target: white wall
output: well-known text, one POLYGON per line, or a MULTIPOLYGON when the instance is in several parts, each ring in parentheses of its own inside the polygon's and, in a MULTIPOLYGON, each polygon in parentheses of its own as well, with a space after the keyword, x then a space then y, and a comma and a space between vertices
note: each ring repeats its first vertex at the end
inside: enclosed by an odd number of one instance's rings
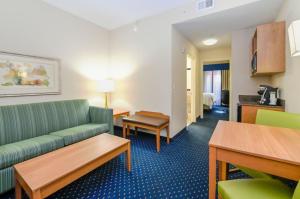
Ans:
MULTIPOLYGON (((195 60, 195 65, 192 69, 192 89, 191 87, 192 95, 192 103, 191 101, 192 106, 195 106, 195 79, 194 81, 195 75, 195 71, 199 64, 199 53, 197 48, 190 42, 179 32, 174 28, 172 30, 172 117, 171 117, 173 124, 172 126, 173 130, 173 135, 181 130, 186 126, 187 122, 187 86, 186 71, 187 55, 189 55, 195 60)), ((192 112, 195 112, 195 107, 192 107, 192 112)))
POLYGON ((0 105, 8 104, 25 103, 65 99, 80 98, 86 98, 95 103, 99 103, 100 96, 96 93, 94 88, 95 84, 94 80, 106 75, 106 67, 108 63, 108 36, 109 32, 95 25, 66 13, 48 5, 39 0, 0 0, 0 51, 6 51, 24 54, 57 58, 61 60, 62 91, 62 95, 6 98, 0 98, 0 105))
POLYGON ((181 48, 179 44, 183 44, 182 37, 172 31, 172 24, 194 18, 239 6, 256 1, 257 0, 245 0, 241 1, 231 0, 216 0, 214 9, 208 9, 202 12, 197 12, 195 8, 196 4, 193 2, 185 6, 156 16, 143 19, 138 21, 138 31, 134 33, 133 28, 135 24, 130 24, 111 31, 110 38, 110 60, 112 72, 112 77, 117 80, 117 89, 113 96, 113 107, 119 107, 128 109, 133 112, 142 109, 162 112, 171 116, 171 134, 174 135, 186 125, 186 119, 185 115, 186 111, 185 104, 185 100, 182 95, 186 83, 180 73, 182 71, 180 67, 183 62, 182 57, 175 58, 181 61, 174 64, 174 54, 179 52, 174 52, 174 46, 181 48), (178 77, 180 79, 175 87, 172 86, 178 77), (172 47, 172 42, 176 43, 172 47), (179 116, 180 112, 184 114, 179 116), (179 99, 183 100, 181 103, 179 99))
POLYGON ((217 47, 219 48, 204 49, 199 52, 200 63, 197 72, 198 78, 196 78, 196 113, 197 117, 199 116, 203 117, 203 69, 203 65, 207 62, 226 61, 230 61, 231 59, 231 48, 229 47, 217 47))
POLYGON ((139 24, 137 33, 133 31, 133 25, 130 25, 123 27, 111 32, 110 38, 111 40, 110 48, 111 56, 111 63, 112 77, 117 80, 117 88, 113 96, 113 106, 125 108, 133 112, 140 110, 158 111, 171 116, 171 67, 170 63, 171 59, 171 28, 164 18, 153 17, 142 21, 144 22, 139 24))
POLYGON ((271 84, 271 77, 251 77, 251 68, 250 70, 251 62, 250 48, 255 29, 254 27, 249 29, 245 29, 236 31, 232 33, 232 43, 231 50, 232 48, 231 58, 232 56, 231 63, 231 88, 230 99, 231 97, 230 106, 230 110, 231 112, 230 119, 236 121, 237 117, 237 111, 238 95, 257 95, 257 91, 260 84, 271 84))
MULTIPOLYGON (((272 80, 274 86, 279 87, 281 90, 282 98, 286 100, 286 111, 296 113, 300 113, 300 88, 299 84, 300 68, 300 57, 291 57, 289 44, 288 39, 288 35, 287 33, 286 44, 286 72, 278 75, 274 76, 272 80)), ((288 28, 292 21, 300 19, 300 0, 286 0, 284 5, 278 16, 277 21, 285 20, 287 28, 288 28)))
POLYGON ((3 0, 0 4, 0 36, 1 50, 41 56, 59 58, 62 62, 62 95, 52 96, 8 98, 0 100, 0 104, 7 104, 75 98, 87 98, 96 103, 100 103, 100 96, 95 91, 95 82, 92 80, 111 77, 117 80, 117 89, 113 96, 113 107, 127 108, 133 112, 142 109, 162 112, 169 115, 175 120, 171 122, 172 136, 185 126, 185 118, 179 114, 187 111, 181 106, 176 106, 175 104, 185 105, 185 101, 180 102, 175 98, 180 97, 183 87, 186 83, 177 72, 181 72, 180 64, 174 62, 172 55, 175 51, 171 41, 185 44, 180 36, 176 39, 176 34, 172 30, 172 24, 193 18, 198 17, 256 1, 257 0, 245 0, 241 1, 231 0, 216 0, 214 8, 201 12, 195 11, 195 2, 160 15, 138 21, 138 32, 133 31, 133 23, 109 32, 103 29, 48 5, 39 0, 3 0), (177 84, 184 83, 172 90, 172 84, 177 77, 181 78, 177 84), (109 72, 106 66, 111 65, 109 72))

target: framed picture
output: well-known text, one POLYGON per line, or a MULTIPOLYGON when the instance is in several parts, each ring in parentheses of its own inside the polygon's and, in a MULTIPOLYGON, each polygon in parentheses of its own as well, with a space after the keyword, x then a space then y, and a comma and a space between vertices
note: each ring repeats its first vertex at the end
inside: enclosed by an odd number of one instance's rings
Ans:
POLYGON ((0 97, 20 96, 33 95, 43 95, 60 94, 60 61, 56 59, 24 55, 5 52, 0 52, 0 97))

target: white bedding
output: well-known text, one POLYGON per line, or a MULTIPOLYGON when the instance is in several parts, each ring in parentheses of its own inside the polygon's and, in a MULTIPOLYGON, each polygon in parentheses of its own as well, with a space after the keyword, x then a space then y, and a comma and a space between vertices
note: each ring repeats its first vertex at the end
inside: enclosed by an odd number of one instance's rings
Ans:
POLYGON ((215 102, 216 98, 214 93, 203 93, 203 104, 207 106, 211 109, 212 109, 212 107, 215 102))

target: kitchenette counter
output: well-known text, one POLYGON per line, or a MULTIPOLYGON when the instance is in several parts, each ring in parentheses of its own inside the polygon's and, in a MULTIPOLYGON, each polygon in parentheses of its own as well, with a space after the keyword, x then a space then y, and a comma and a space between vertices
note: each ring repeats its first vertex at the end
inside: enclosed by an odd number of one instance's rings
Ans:
POLYGON ((285 109, 284 100, 280 100, 279 98, 278 105, 274 106, 275 105, 262 105, 257 102, 260 100, 260 96, 252 95, 241 95, 239 96, 238 111, 238 120, 239 122, 250 123, 255 123, 256 119, 256 114, 258 109, 270 110, 277 111, 285 111, 285 109))
POLYGON ((282 107, 280 108, 285 108, 284 100, 279 99, 277 104, 279 105, 263 105, 258 103, 259 99, 260 101, 260 96, 256 95, 239 95, 239 101, 238 105, 244 106, 242 105, 249 106, 253 106, 264 107, 277 108, 282 107))
POLYGON ((260 104, 257 102, 239 102, 238 104, 242 106, 250 106, 263 107, 276 108, 280 108, 278 107, 284 108, 284 106, 280 105, 264 105, 260 104))

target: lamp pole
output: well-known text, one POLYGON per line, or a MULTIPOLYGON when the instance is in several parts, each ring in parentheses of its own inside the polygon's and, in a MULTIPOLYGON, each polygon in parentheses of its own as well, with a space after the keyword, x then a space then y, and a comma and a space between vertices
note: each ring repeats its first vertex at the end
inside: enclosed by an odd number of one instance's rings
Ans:
POLYGON ((108 97, 109 93, 107 92, 105 92, 105 108, 108 109, 108 99, 109 95, 108 97))

